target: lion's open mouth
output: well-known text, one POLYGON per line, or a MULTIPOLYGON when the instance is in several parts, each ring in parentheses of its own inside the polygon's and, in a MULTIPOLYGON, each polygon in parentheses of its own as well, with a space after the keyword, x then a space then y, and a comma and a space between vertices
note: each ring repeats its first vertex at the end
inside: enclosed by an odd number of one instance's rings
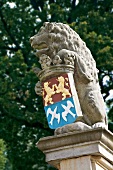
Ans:
POLYGON ((38 44, 37 49, 39 50, 44 49, 48 47, 46 43, 40 43, 42 44, 38 44))
POLYGON ((38 37, 33 36, 35 37, 31 37, 30 42, 31 40, 31 45, 35 50, 36 48, 36 54, 35 52, 36 56, 40 57, 38 56, 41 56, 43 54, 49 55, 50 53, 50 48, 48 40, 47 42, 46 40, 48 36, 47 37, 45 36, 43 37, 42 35, 38 37))
POLYGON ((47 45, 44 41, 44 43, 41 42, 40 44, 36 44, 36 46, 34 43, 33 48, 37 49, 36 50, 36 54, 35 52, 36 56, 38 56, 44 54, 48 55, 49 50, 49 46, 47 46, 47 45))
POLYGON ((32 47, 35 49, 40 50, 48 48, 47 44, 43 42, 44 43, 36 44, 32 44, 32 47))

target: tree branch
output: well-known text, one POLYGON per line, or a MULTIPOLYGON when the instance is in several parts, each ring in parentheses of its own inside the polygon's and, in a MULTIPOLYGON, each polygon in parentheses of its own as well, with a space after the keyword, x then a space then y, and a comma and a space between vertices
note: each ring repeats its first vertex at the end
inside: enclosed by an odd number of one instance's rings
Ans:
POLYGON ((50 5, 51 3, 55 3, 55 1, 53 0, 49 0, 50 5))
POLYGON ((34 122, 32 123, 31 121, 31 123, 24 119, 20 117, 18 117, 9 113, 5 108, 5 112, 3 107, 2 104, 0 108, 1 112, 0 117, 4 116, 4 115, 10 118, 11 119, 13 119, 19 122, 21 122, 21 124, 25 125, 26 127, 30 127, 34 128, 32 127, 38 128, 39 127, 44 130, 49 131, 53 133, 53 129, 52 131, 51 129, 47 127, 47 128, 43 126, 43 124, 37 121, 38 122, 34 122))
POLYGON ((35 10, 39 10, 39 6, 41 9, 42 10, 43 10, 44 4, 43 0, 39 1, 41 0, 30 0, 30 2, 32 6, 35 10))
POLYGON ((72 3, 72 9, 75 9, 76 4, 76 0, 73 0, 72 3))
POLYGON ((12 47, 6 46, 8 47, 4 46, 3 47, 2 49, 10 50, 15 51, 17 51, 21 49, 21 51, 22 51, 25 63, 28 64, 28 60, 27 56, 24 51, 20 46, 18 42, 16 40, 12 33, 11 34, 10 28, 7 23, 4 17, 1 9, 3 8, 0 6, 0 17, 5 30, 12 41, 13 43, 16 47, 12 47))
POLYGON ((14 52, 18 51, 18 48, 16 46, 15 48, 13 47, 5 46, 1 46, 0 48, 2 49, 16 51, 14 52))
POLYGON ((10 31, 10 29, 5 19, 4 18, 1 8, 0 10, 0 17, 3 24, 4 28, 11 39, 14 44, 15 44, 16 48, 17 49, 21 49, 21 48, 18 43, 15 39, 14 37, 10 31))

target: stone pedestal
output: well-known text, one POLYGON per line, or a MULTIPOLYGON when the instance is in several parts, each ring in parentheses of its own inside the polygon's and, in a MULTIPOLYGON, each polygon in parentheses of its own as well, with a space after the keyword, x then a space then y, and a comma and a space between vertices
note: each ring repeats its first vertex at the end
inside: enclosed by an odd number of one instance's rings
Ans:
POLYGON ((45 137, 39 140, 37 144, 38 148, 42 151, 43 151, 46 156, 46 162, 47 162, 55 167, 59 170, 113 170, 113 134, 109 131, 103 128, 98 128, 96 129, 79 132, 73 132, 62 134, 57 136, 45 137))

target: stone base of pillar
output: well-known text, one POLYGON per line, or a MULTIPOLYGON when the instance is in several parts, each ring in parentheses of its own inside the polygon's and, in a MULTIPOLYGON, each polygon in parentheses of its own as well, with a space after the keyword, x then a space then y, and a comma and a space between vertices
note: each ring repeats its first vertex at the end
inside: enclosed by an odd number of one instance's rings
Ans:
POLYGON ((113 164, 108 161, 107 160, 100 156, 81 156, 81 157, 69 159, 64 160, 60 161, 60 165, 57 168, 60 170, 113 170, 113 164))
POLYGON ((103 128, 98 128, 96 129, 79 132, 72 132, 59 135, 41 138, 37 144, 38 148, 46 155, 46 162, 47 162, 55 167, 60 170, 113 170, 113 134, 109 131, 103 128))

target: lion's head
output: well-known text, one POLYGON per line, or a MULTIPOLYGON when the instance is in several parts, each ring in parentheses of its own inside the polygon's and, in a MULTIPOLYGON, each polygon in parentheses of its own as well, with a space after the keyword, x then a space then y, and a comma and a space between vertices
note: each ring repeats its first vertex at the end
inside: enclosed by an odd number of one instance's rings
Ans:
POLYGON ((43 24, 38 33, 32 37, 31 38, 31 46, 35 49, 37 49, 36 55, 40 58, 42 57, 40 56, 46 55, 50 57, 52 59, 57 55, 60 50, 65 49, 74 52, 76 52, 79 57, 83 60, 90 70, 92 70, 92 68, 96 68, 96 65, 94 60, 89 49, 86 46, 85 42, 83 41, 82 40, 78 34, 67 25, 62 23, 56 23, 54 22, 52 23, 47 22, 43 24))
POLYGON ((68 26, 68 25, 60 23, 52 23, 46 22, 40 29, 38 33, 30 39, 31 41, 31 46, 36 49, 38 49, 37 54, 39 57, 43 54, 50 55, 53 53, 53 55, 55 55, 62 49, 66 49, 72 51, 76 51, 76 52, 81 54, 82 51, 85 50, 84 53, 89 53, 89 51, 85 44, 86 43, 82 41, 79 35, 68 26))

